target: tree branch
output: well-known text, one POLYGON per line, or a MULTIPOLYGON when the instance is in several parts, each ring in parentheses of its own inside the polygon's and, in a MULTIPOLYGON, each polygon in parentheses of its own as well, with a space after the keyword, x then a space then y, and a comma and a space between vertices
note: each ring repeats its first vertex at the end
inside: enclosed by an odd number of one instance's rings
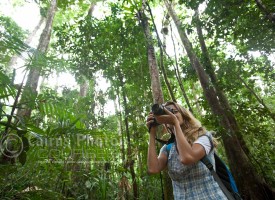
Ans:
POLYGON ((257 5, 261 11, 265 14, 268 19, 273 23, 275 22, 275 13, 270 12, 262 2, 261 0, 255 0, 257 5))
POLYGON ((275 120, 275 114, 272 112, 270 110, 265 104, 263 100, 257 95, 253 89, 249 87, 247 83, 238 75, 237 76, 238 78, 245 86, 255 97, 258 101, 265 109, 268 114, 273 120, 274 122, 275 120))

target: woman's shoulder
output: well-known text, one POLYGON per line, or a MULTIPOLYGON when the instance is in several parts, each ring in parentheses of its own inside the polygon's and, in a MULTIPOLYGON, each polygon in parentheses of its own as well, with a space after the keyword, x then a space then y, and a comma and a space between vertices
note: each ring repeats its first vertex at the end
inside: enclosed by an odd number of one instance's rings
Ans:
POLYGON ((213 142, 213 140, 212 133, 208 131, 198 137, 198 139, 193 143, 197 143, 200 144, 205 148, 206 154, 207 154, 212 151, 214 147, 213 142))
POLYGON ((161 147, 160 152, 161 153, 166 153, 164 154, 168 155, 167 149, 167 145, 165 144, 161 147))
POLYGON ((202 139, 200 138, 204 139, 209 138, 207 139, 212 140, 213 136, 213 132, 211 131, 205 131, 205 132, 198 136, 197 140, 202 139))

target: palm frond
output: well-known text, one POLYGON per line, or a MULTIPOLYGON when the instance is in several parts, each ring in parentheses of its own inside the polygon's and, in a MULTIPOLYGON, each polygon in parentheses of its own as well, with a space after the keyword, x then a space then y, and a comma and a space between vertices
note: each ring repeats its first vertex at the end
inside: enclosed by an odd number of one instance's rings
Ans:
POLYGON ((15 97, 16 93, 16 88, 13 86, 12 86, 10 78, 1 71, 0 72, 0 102, 2 98, 3 99, 7 101, 9 100, 9 97, 15 97))

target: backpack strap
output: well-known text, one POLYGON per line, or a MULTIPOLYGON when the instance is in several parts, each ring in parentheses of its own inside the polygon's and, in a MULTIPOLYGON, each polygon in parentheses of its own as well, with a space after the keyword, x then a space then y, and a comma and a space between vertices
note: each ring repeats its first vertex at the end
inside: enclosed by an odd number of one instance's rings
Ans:
POLYGON ((175 143, 175 135, 173 134, 172 133, 170 138, 166 143, 166 150, 169 158, 169 154, 173 144, 175 143))
POLYGON ((201 159, 201 162, 205 164, 206 166, 210 171, 215 181, 217 182, 221 189, 228 199, 229 200, 235 200, 235 199, 225 186, 215 171, 212 164, 209 159, 205 156, 201 159))
POLYGON ((169 157, 170 149, 171 151, 172 145, 175 143, 170 143, 166 145, 167 156, 169 157))
MULTIPOLYGON (((210 171, 215 181, 217 182, 221 189, 228 199, 229 200, 235 200, 235 199, 225 186, 222 181, 219 177, 217 173, 215 171, 213 165, 208 158, 206 154, 200 161, 204 164, 206 165, 206 166, 210 171)), ((211 146, 211 150, 210 150, 211 152, 214 148, 213 142, 211 137, 207 134, 206 134, 202 136, 207 136, 209 139, 211 146)))

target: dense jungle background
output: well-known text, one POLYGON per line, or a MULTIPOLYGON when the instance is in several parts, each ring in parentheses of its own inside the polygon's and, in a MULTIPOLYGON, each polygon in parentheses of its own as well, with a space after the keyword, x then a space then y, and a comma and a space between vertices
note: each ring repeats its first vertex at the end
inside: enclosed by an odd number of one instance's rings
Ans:
MULTIPOLYGON (((144 123, 153 103, 162 103, 169 100, 177 101, 192 112, 208 130, 215 131, 220 143, 217 150, 231 169, 243 199, 274 199, 275 189, 275 137, 274 133, 275 107, 274 85, 275 43, 275 2, 271 0, 188 0, 184 1, 130 0, 111 1, 81 0, 1 0, 0 23, 0 170, 0 199, 172 199, 172 187, 166 172, 151 176, 147 174, 146 160, 149 134, 144 123), (37 23, 30 30, 17 23, 14 17, 21 8, 33 5, 28 11, 33 16, 31 20, 26 18, 24 14, 20 15, 25 24, 37 23)), ((170 136, 160 131, 159 136, 165 139, 170 136)))

